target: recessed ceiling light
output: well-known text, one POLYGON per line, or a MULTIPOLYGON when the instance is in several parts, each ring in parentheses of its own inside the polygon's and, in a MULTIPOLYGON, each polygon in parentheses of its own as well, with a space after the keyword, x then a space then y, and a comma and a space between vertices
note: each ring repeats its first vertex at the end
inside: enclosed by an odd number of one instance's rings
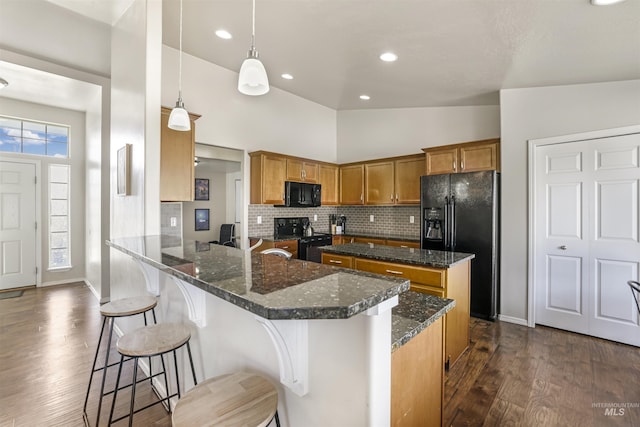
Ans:
POLYGON ((293 76, 292 75, 288 73, 285 73, 280 76, 284 79, 291 80, 293 79, 293 76))
POLYGON ((607 5, 611 5, 625 1, 626 0, 591 0, 592 5, 600 6, 607 5))
POLYGON ((0 89, 4 88, 4 87, 8 86, 9 83, 4 79, 2 78, 0 78, 0 89))
POLYGON ((222 29, 215 31, 216 36, 217 36, 220 38, 227 40, 232 38, 232 35, 227 31, 223 29, 222 29))
POLYGON ((370 96, 366 95, 361 95, 358 97, 362 100, 370 100, 370 96))
POLYGON ((388 62, 393 62, 397 60, 398 58, 399 57, 395 54, 391 52, 386 52, 382 54, 381 54, 379 58, 383 61, 388 62))

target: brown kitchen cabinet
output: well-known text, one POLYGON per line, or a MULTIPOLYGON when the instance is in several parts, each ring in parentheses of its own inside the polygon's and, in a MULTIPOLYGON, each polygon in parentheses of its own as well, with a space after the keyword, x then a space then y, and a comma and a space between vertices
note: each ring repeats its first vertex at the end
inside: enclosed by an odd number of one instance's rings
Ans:
POLYGON ((372 205, 418 205, 420 201, 420 176, 425 173, 425 155, 415 155, 398 158, 393 158, 380 162, 365 162, 365 204, 372 205))
POLYGON ((322 253, 321 263, 325 264, 330 265, 347 268, 353 268, 353 257, 349 256, 340 255, 336 254, 322 253))
POLYGON ((437 147, 428 148, 424 148, 426 167, 426 175, 469 172, 488 170, 499 170, 500 162, 500 139, 497 138, 437 147))
POLYGON ((440 317, 408 342, 393 352, 391 356, 391 427, 441 427, 443 422, 444 385, 443 352, 444 317, 440 317))
POLYGON ((340 205, 360 205, 364 204, 364 164, 351 164, 344 166, 340 166, 339 170, 340 174, 340 205))
POLYGON ((194 201, 194 195, 195 122, 201 116, 189 113, 191 124, 191 131, 178 131, 168 128, 168 120, 171 112, 171 108, 161 107, 160 172, 160 201, 194 201))
POLYGON ((354 269, 380 274, 409 279, 411 283, 411 290, 430 294, 444 298, 456 300, 456 306, 446 314, 445 327, 445 365, 447 369, 455 363, 468 347, 469 343, 470 297, 470 261, 463 262, 444 269, 386 262, 354 257, 354 269))
POLYGON ((250 204, 260 204, 283 205, 285 202, 285 195, 284 195, 287 165, 287 159, 279 154, 260 152, 249 153, 251 162, 250 191, 250 204))
POLYGON ((349 238, 348 242, 351 243, 363 243, 373 245, 383 245, 387 244, 385 239, 377 238, 362 236, 356 236, 358 237, 353 237, 349 238))
MULTIPOLYGON (((254 252, 260 252, 266 249, 273 248, 279 248, 287 251, 291 253, 293 258, 298 258, 298 240, 289 240, 279 241, 267 240, 263 239, 263 243, 258 247, 254 249, 254 252)), ((253 238, 249 238, 249 245, 250 247, 256 244, 259 239, 253 238)))
POLYGON ((411 241, 397 240, 387 239, 386 241, 386 245, 389 246, 420 249, 420 242, 416 241, 411 241))
POLYGON ((287 166, 286 165, 287 175, 286 180, 291 181, 314 183, 318 183, 319 179, 319 165, 316 163, 294 158, 287 158, 286 162, 287 166))
POLYGON ((321 184, 321 205, 339 205, 339 167, 335 165, 321 163, 318 167, 319 178, 318 182, 321 184))

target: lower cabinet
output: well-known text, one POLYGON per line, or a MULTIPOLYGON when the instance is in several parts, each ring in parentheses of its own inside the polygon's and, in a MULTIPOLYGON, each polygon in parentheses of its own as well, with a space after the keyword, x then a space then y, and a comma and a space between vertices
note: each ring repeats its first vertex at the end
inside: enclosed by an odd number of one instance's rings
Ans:
POLYGON ((347 268, 353 268, 353 257, 341 255, 324 253, 322 255, 322 263, 325 264, 342 267, 347 268))
MULTIPOLYGON (((278 248, 283 249, 291 253, 293 258, 298 259, 298 240, 275 241, 269 240, 264 240, 262 244, 257 248, 253 251, 258 252, 270 248, 278 248)), ((250 246, 252 246, 258 242, 258 239, 250 239, 250 246)))
POLYGON ((334 254, 323 253, 323 263, 335 265, 335 263, 329 262, 330 258, 340 256, 341 266, 347 266, 346 258, 352 258, 353 269, 408 279, 411 283, 411 290, 430 294, 443 298, 454 299, 457 305, 445 315, 444 333, 445 337, 444 366, 446 370, 455 363, 468 347, 469 343, 470 299, 470 262, 466 261, 447 268, 434 268, 380 261, 375 260, 334 254))
POLYGON ((391 427, 398 427, 441 427, 443 420, 443 405, 444 375, 442 355, 443 351, 443 345, 444 317, 441 317, 404 345, 392 353, 391 358, 391 427))

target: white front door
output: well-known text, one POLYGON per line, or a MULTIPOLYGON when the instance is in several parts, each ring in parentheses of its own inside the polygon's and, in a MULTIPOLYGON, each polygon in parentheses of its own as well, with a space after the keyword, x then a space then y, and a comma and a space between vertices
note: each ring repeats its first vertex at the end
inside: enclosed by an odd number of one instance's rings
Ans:
POLYGON ((536 147, 535 218, 535 233, 536 323, 640 346, 639 316, 626 281, 637 280, 640 261, 640 243, 638 222, 640 171, 640 134, 627 135, 536 147))
POLYGON ((36 169, 34 164, 3 161, 0 164, 0 289, 6 289, 32 285, 36 285, 36 169))

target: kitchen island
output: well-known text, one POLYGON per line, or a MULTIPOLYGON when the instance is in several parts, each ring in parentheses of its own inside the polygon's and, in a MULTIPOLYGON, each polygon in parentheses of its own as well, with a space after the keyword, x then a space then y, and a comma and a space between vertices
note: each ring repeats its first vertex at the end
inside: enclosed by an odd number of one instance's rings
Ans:
POLYGON ((385 245, 354 243, 340 244, 321 247, 323 263, 362 271, 366 271, 394 277, 402 277, 410 280, 412 290, 456 301, 456 306, 445 317, 445 366, 448 370, 469 346, 470 288, 470 275, 471 261, 476 255, 467 253, 397 247, 385 245))
MULTIPOLYGON (((259 372, 273 379, 279 378, 280 409, 283 425, 327 426, 338 425, 389 426, 391 407, 391 345, 398 333, 397 348, 419 332, 426 322, 407 323, 407 313, 392 317, 392 309, 409 286, 408 280, 337 268, 315 263, 250 252, 201 242, 185 241, 181 246, 163 247, 161 235, 139 237, 113 239, 106 243, 118 254, 125 254, 140 266, 146 282, 146 290, 160 296, 160 321, 191 320, 195 325, 192 339, 199 378, 206 378, 238 370, 259 372)), ((452 303, 441 299, 442 307, 429 315, 436 321, 452 303)))

